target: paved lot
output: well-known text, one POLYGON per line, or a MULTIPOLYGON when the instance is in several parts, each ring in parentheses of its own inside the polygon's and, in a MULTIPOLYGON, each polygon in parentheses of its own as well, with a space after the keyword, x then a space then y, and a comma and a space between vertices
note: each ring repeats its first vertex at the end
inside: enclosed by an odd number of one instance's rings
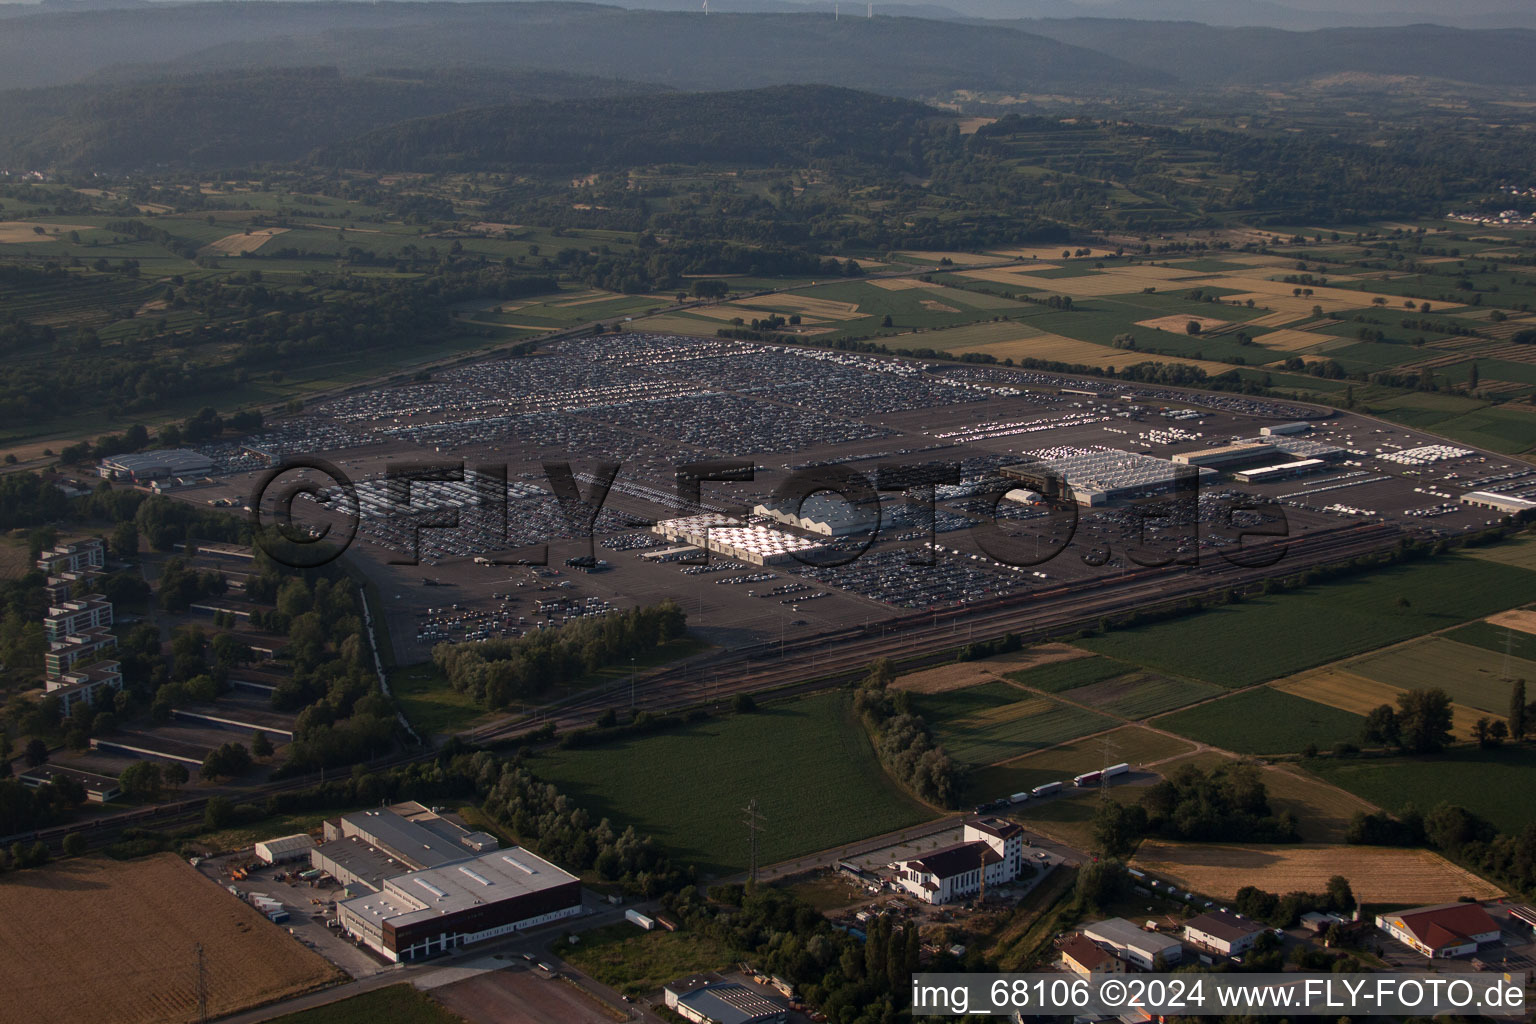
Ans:
POLYGON ((197 866, 202 873, 222 886, 234 885, 241 893, 261 892, 282 903, 289 911, 290 920, 278 926, 289 931, 296 940, 310 947, 356 979, 367 978, 393 967, 364 947, 351 941, 340 932, 327 928, 325 923, 333 914, 329 904, 341 895, 339 886, 315 887, 306 882, 282 882, 273 878, 281 871, 307 868, 304 862, 273 867, 258 871, 241 881, 232 880, 228 873, 230 866, 250 861, 248 853, 204 860, 197 866))

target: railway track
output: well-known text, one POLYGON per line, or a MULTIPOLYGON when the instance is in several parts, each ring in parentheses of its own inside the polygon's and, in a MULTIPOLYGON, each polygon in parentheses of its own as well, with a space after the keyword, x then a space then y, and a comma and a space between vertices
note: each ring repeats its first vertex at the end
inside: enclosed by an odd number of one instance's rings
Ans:
MULTIPOLYGON (((910 669, 951 660, 953 649, 966 642, 992 640, 1013 632, 1027 643, 1058 636, 1131 609, 1258 584, 1274 574, 1268 568, 1248 569, 1220 561, 1211 565, 1141 569, 1104 579, 937 612, 914 613, 871 626, 837 630, 780 644, 769 643, 719 652, 636 679, 633 694, 625 683, 582 694, 550 708, 537 719, 495 722, 458 734, 468 744, 491 745, 513 741, 553 722, 558 732, 585 727, 606 709, 669 712, 730 699, 741 693, 761 694, 761 700, 783 700, 840 686, 860 678, 873 658, 885 656, 910 669)), ((42 841, 57 852, 66 834, 81 832, 89 849, 98 850, 116 841, 131 828, 175 829, 199 822, 212 794, 0 838, 0 845, 42 841)), ((1284 544, 1286 573, 1389 549, 1405 535, 1389 524, 1356 524, 1252 547, 1256 556, 1284 544)), ((229 794, 241 802, 259 801, 273 795, 305 789, 323 780, 319 772, 229 794)), ((437 756, 429 745, 368 762, 368 770, 382 770, 437 756)))
MULTIPOLYGON (((745 693, 769 691, 768 698, 795 696, 842 685, 862 675, 870 661, 883 655, 913 668, 950 659, 950 651, 966 642, 992 640, 1013 632, 1026 642, 1039 641, 1132 609, 1259 583, 1274 573, 1268 568, 1246 569, 1221 561, 1213 565, 1143 569, 1088 584, 1080 584, 943 611, 912 614, 874 626, 834 631, 782 644, 766 644, 724 652, 685 665, 657 671, 636 681, 632 699, 627 684, 581 695, 552 708, 536 721, 490 723, 460 734, 468 742, 486 744, 504 743, 553 722, 558 731, 585 726, 604 710, 673 711, 745 693)), ((1404 534, 1388 524, 1356 524, 1251 548, 1255 556, 1284 543, 1286 572, 1390 549, 1404 534)))

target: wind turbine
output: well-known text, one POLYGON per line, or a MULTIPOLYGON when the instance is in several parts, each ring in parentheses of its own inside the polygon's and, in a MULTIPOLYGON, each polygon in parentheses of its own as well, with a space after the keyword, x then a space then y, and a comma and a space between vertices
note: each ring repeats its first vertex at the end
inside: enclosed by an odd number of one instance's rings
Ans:
POLYGON ((872 0, 869 0, 867 7, 867 18, 872 19, 873 15, 873 5, 872 0))
POLYGON ((704 16, 707 16, 709 12, 709 7, 708 0, 703 0, 702 8, 704 16))

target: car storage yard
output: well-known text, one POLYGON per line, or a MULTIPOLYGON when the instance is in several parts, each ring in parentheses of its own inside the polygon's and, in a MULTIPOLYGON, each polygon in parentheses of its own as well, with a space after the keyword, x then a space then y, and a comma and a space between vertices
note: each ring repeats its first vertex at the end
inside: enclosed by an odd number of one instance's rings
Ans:
MULTIPOLYGON (((658 335, 619 335, 561 341, 536 356, 485 361, 440 371, 431 380, 344 394, 210 454, 223 470, 211 483, 172 492, 187 501, 246 505, 267 462, 319 455, 357 484, 360 546, 390 610, 390 632, 400 659, 419 662, 439 640, 520 633, 589 608, 626 607, 670 596, 683 604, 703 639, 726 646, 869 622, 915 610, 946 611, 987 599, 1071 585, 1174 555, 1216 558, 1261 518, 1281 516, 1290 535, 1381 517, 1430 535, 1483 525, 1497 513, 1458 504, 1460 493, 1489 487, 1514 496, 1536 492, 1536 470, 1418 432, 1345 413, 1317 420, 1318 410, 1281 401, 988 366, 922 363, 832 351, 658 335), (651 558, 669 546, 648 525, 696 510, 678 495, 678 466, 716 458, 748 459, 755 467, 751 482, 701 484, 702 503, 741 516, 812 466, 822 473, 856 471, 873 488, 881 466, 947 464, 967 483, 936 492, 931 532, 925 490, 882 492, 878 536, 808 537, 826 548, 803 563, 761 567, 710 557, 724 572, 700 572, 675 559, 651 558), (1311 426, 1300 435, 1271 437, 1270 463, 1324 456, 1307 474, 1245 484, 1214 476, 1203 482, 1197 537, 1189 509, 1153 523, 1125 507, 1080 508, 1076 515, 999 498, 1012 485, 996 472, 1020 461, 1123 452, 1160 460, 1222 446, 1303 416, 1311 426), (595 546, 580 539, 586 526, 551 494, 545 463, 569 461, 583 495, 594 493, 596 462, 620 463, 594 527, 595 546), (463 480, 411 483, 382 479, 391 466, 437 464, 468 467, 463 480), (549 542, 547 576, 524 566, 476 564, 475 560, 540 558, 549 542), (590 551, 609 565, 589 575, 561 563, 590 551), (1269 511, 1231 513, 1229 506, 1253 496, 1269 511), (763 586, 727 584, 750 575, 767 575, 763 586), (453 528, 424 526, 429 520, 458 521, 453 528)), ((312 469, 303 478, 334 485, 312 469)))

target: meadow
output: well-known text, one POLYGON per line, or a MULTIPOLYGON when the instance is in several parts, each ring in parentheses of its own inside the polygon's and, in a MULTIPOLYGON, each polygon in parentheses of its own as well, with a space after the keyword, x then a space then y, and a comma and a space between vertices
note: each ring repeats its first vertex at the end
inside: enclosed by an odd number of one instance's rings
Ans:
POLYGON ((465 1024, 463 1018, 447 1010, 410 984, 402 982, 313 1008, 271 1019, 270 1024, 379 1024, 386 1021, 390 1024, 465 1024))
POLYGON ((1000 763, 974 770, 967 775, 967 801, 991 800, 1103 767, 1107 756, 1110 763, 1125 762, 1136 766, 1172 758, 1193 751, 1193 745, 1181 739, 1138 726, 1126 726, 1104 734, 1080 739, 1000 763))
POLYGON ((1050 693, 1056 693, 1123 675, 1132 668, 1124 662, 1102 657, 1089 657, 1037 666, 1026 670, 1006 673, 1006 678, 1024 686, 1050 693))
POLYGON ((1487 560, 1456 556, 1373 570, 1368 575, 1316 585, 1290 592, 1261 596, 1174 619, 1112 632, 1078 642, 1085 649, 1166 673, 1188 676, 1236 689, 1472 620, 1508 607, 1511 595, 1530 592, 1536 577, 1525 570, 1487 560))
POLYGON ((937 738, 955 760, 968 765, 985 765, 1111 727, 1116 723, 1105 716, 1043 697, 1032 696, 1005 682, 994 682, 917 698, 917 706, 937 738))
POLYGON ((1326 758, 1308 761, 1307 768, 1328 782, 1396 813, 1411 805, 1426 812, 1442 802, 1460 805, 1487 819, 1506 832, 1515 833, 1536 818, 1536 788, 1528 783, 1536 774, 1536 748, 1503 746, 1497 748, 1459 747, 1430 757, 1326 758))
POLYGON ((768 864, 935 818, 939 813, 909 797, 884 772, 845 692, 764 707, 757 712, 707 720, 659 734, 589 748, 553 751, 532 761, 534 773, 553 783, 594 816, 653 835, 679 862, 696 864, 706 873, 725 874, 746 869, 749 860, 748 835, 740 823, 746 803, 756 797, 766 827, 760 836, 759 864, 768 864))
POLYGON ((1301 752, 1311 744, 1325 750, 1340 742, 1358 742, 1364 722, 1363 717, 1267 687, 1256 687, 1222 699, 1156 718, 1153 725, 1222 749, 1244 754, 1272 754, 1301 752))
MULTIPOLYGON (((1503 654, 1507 650, 1514 658, 1536 661, 1536 633, 1530 633, 1515 629, 1510 629, 1485 621, 1478 621, 1445 633, 1445 638, 1464 645, 1470 645, 1503 654)), ((1526 676, 1532 683, 1536 686, 1536 676, 1526 676)))
POLYGON ((643 932, 625 921, 584 932, 579 945, 561 951, 562 957, 602 983, 632 997, 652 993, 678 978, 705 971, 726 969, 745 954, 723 945, 708 935, 689 932, 670 933, 665 931, 643 932))
POLYGON ((1125 718, 1142 719, 1225 693, 1221 687, 1198 681, 1168 677, 1148 672, 1132 672, 1125 675, 1074 689, 1068 692, 1072 701, 1092 706, 1125 718))

